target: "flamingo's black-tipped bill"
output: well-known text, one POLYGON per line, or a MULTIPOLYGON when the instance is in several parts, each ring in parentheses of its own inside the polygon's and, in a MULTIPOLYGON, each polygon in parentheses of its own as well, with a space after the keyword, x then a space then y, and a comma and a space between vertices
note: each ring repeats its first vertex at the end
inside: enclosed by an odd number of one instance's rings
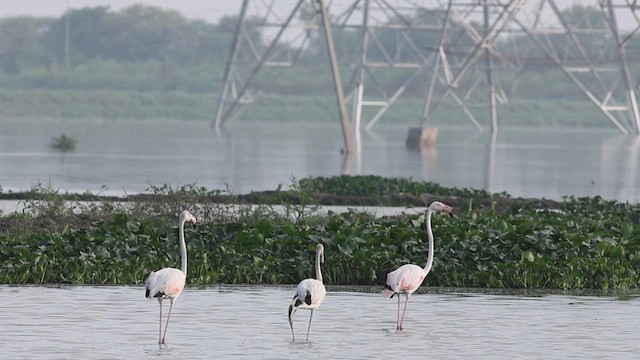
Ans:
POLYGON ((383 294, 385 297, 389 296, 389 299, 393 299, 393 297, 397 294, 393 290, 389 284, 385 284, 384 287, 383 294), (391 293, 391 295, 387 295, 390 293, 391 293))

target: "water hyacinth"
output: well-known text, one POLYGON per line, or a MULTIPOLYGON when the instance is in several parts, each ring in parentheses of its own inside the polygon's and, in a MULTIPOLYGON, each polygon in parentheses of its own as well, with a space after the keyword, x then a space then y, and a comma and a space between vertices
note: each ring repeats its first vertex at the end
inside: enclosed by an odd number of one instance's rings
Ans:
MULTIPOLYGON (((194 205, 193 188, 170 192, 171 202, 161 202, 164 194, 126 206, 109 202, 100 202, 84 209, 72 204, 65 207, 51 193, 49 201, 56 209, 55 215, 41 201, 32 213, 4 215, 0 224, 0 282, 10 284, 28 283, 107 284, 142 284, 149 271, 165 266, 179 266, 178 233, 174 218, 187 205, 200 221, 195 228, 186 227, 189 258, 188 285, 228 284, 295 284, 299 279, 308 277, 313 268, 315 245, 321 242, 332 256, 326 258, 324 269, 325 283, 329 285, 382 285, 387 272, 407 263, 422 264, 428 255, 424 215, 406 214, 383 217, 352 211, 337 213, 307 213, 303 216, 291 217, 279 215, 268 207, 247 207, 230 215, 228 206, 198 198, 198 206, 194 205)), ((433 223, 435 242, 434 266, 424 285, 451 287, 590 289, 636 289, 640 283, 640 208, 636 205, 594 198, 567 198, 554 209, 540 209, 537 202, 513 202, 501 207, 493 194, 493 206, 478 205, 488 200, 477 198, 448 198, 442 193, 443 201, 453 200, 466 205, 454 209, 456 217, 434 216, 433 223)))
POLYGON ((54 150, 61 152, 70 152, 75 151, 78 141, 74 138, 63 133, 61 136, 53 138, 49 146, 54 150))

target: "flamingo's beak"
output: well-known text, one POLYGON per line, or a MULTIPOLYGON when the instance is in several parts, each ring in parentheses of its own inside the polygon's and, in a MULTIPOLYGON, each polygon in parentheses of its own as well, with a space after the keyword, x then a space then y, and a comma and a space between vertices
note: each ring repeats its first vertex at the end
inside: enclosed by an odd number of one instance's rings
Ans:
POLYGON ((453 208, 450 206, 446 206, 444 209, 444 211, 448 213, 451 218, 455 217, 454 216, 453 212, 453 208))

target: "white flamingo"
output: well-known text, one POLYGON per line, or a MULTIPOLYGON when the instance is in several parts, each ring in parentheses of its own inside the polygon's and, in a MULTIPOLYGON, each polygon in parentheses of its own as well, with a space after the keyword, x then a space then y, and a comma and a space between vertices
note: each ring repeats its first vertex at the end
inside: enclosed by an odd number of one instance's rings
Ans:
POLYGON ((175 300, 179 297, 185 285, 187 270, 187 253, 184 232, 184 223, 189 222, 195 225, 196 221, 195 217, 188 211, 183 211, 179 217, 179 232, 182 266, 181 270, 179 269, 167 267, 150 273, 145 284, 145 296, 150 299, 155 297, 160 305, 160 319, 159 344, 165 344, 165 338, 173 304, 175 300), (165 298, 170 300, 170 307, 165 326, 164 335, 162 332, 162 302, 165 298))
POLYGON ((298 285, 294 296, 288 310, 288 316, 293 339, 295 342, 295 337, 293 327, 292 317, 297 309, 310 309, 310 317, 307 331, 306 340, 308 340, 309 332, 314 310, 320 306, 326 295, 326 290, 323 282, 320 264, 324 262, 324 247, 322 244, 318 244, 316 248, 316 279, 310 278, 302 280, 298 285))
POLYGON ((412 293, 416 291, 432 268, 433 260, 434 246, 433 235, 431 225, 431 216, 434 212, 443 211, 451 214, 452 208, 449 206, 438 201, 434 201, 429 207, 427 213, 427 231, 429 243, 429 250, 427 262, 424 268, 418 266, 413 264, 406 264, 387 274, 385 288, 383 294, 386 298, 391 298, 396 294, 398 298, 397 331, 403 331, 403 321, 409 299, 412 293), (400 294, 405 294, 406 298, 404 308, 400 318, 400 294))

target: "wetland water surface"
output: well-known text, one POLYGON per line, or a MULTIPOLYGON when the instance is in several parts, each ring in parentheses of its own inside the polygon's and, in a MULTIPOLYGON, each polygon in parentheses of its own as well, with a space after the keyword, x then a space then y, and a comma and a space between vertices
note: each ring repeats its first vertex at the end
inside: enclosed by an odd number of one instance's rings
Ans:
POLYGON ((538 297, 452 293, 446 294, 416 294, 412 298, 407 311, 404 333, 395 332, 396 301, 382 298, 381 293, 329 292, 323 304, 314 314, 309 341, 303 341, 310 312, 299 310, 294 316, 297 342, 292 342, 286 312, 294 287, 239 287, 223 286, 204 289, 186 289, 175 305, 167 336, 167 346, 160 349, 157 344, 158 301, 145 299, 142 287, 17 287, 1 286, 0 291, 4 305, 1 313, 0 358, 23 359, 102 359, 106 358, 201 359, 223 358, 270 359, 394 359, 405 358, 458 359, 637 359, 640 352, 639 300, 635 297, 627 298, 547 295, 538 297))
POLYGON ((38 183, 49 184, 63 192, 82 193, 86 191, 111 195, 143 192, 151 185, 169 184, 174 187, 193 183, 211 189, 225 189, 227 185, 237 194, 276 189, 279 184, 290 185, 292 178, 299 179, 309 176, 370 175, 411 178, 417 181, 432 181, 448 187, 468 187, 497 192, 505 191, 516 197, 549 198, 559 200, 565 195, 588 196, 599 195, 607 199, 636 202, 640 200, 638 188, 640 137, 622 136, 613 129, 539 129, 535 130, 503 129, 494 137, 488 132, 481 133, 472 128, 440 128, 436 147, 417 151, 408 150, 405 146, 408 125, 379 124, 370 132, 362 131, 361 152, 345 159, 340 154, 343 139, 339 124, 235 122, 221 133, 214 133, 208 121, 122 121, 5 119, 0 122, 0 186, 4 192, 28 190, 38 183), (66 155, 49 150, 51 139, 63 133, 78 139, 78 150, 66 155))

